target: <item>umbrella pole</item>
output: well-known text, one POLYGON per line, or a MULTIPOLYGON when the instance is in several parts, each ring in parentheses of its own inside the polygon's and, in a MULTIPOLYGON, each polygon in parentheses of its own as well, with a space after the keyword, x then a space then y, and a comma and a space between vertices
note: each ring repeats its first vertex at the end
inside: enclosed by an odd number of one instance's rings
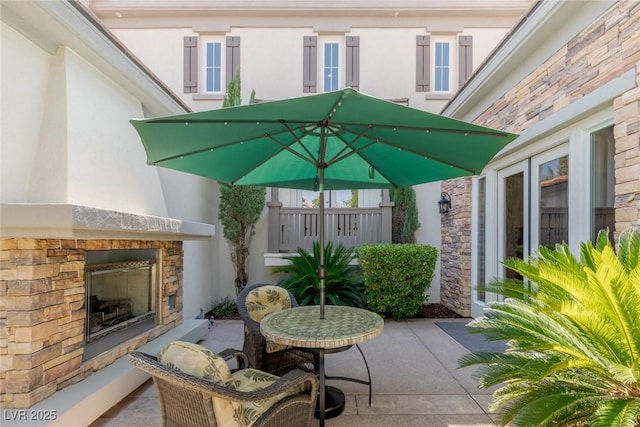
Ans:
POLYGON ((317 165, 319 170, 319 199, 320 203, 319 212, 319 244, 320 248, 319 259, 319 270, 318 270, 320 294, 320 318, 322 321, 325 317, 325 279, 326 275, 325 256, 324 250, 325 246, 324 242, 325 238, 325 226, 324 203, 324 193, 325 171, 326 166, 325 162, 326 146, 327 139, 326 136, 326 123, 324 123, 320 130, 320 142, 317 165))
POLYGON ((324 202, 324 167, 321 167, 319 171, 319 218, 319 244, 320 248, 319 255, 319 267, 318 271, 320 294, 320 319, 325 319, 325 278, 326 274, 325 257, 324 249, 325 229, 324 202))

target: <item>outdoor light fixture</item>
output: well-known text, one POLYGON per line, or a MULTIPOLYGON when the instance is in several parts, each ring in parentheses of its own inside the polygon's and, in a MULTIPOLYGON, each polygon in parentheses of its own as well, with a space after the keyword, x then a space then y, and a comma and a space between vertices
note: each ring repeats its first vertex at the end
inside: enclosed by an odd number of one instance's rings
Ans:
POLYGON ((440 215, 441 214, 443 214, 448 213, 451 207, 451 199, 450 195, 446 192, 442 192, 441 194, 441 198, 438 202, 440 215))

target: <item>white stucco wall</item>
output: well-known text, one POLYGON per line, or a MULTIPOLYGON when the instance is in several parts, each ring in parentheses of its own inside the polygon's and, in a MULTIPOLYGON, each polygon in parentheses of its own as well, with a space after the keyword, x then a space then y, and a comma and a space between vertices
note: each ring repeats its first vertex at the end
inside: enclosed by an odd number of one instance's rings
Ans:
MULTIPOLYGON (((440 221, 441 221, 437 203, 440 200, 441 190, 440 182, 436 182, 415 186, 417 207, 420 227, 415 234, 416 242, 422 244, 428 244, 433 246, 439 250, 441 243, 440 221)), ((440 303, 440 259, 438 258, 431 286, 428 291, 429 298, 428 301, 432 303, 440 303)))
MULTIPOLYGON (((0 203, 48 203, 80 205, 135 214, 149 215, 210 224, 217 222, 217 183, 191 175, 147 166, 143 147, 129 119, 143 116, 142 102, 69 47, 61 46, 53 56, 3 22, 2 27, 2 118, 0 203)), ((184 242, 184 318, 194 318, 219 296, 219 240, 217 236, 212 239, 184 242)))
POLYGON ((38 152, 40 133, 45 109, 45 103, 51 65, 51 57, 44 51, 27 40, 11 27, 1 23, 1 54, 1 100, 0 177, 0 201, 3 203, 27 201, 32 169, 31 163, 38 152), (20 67, 15 66, 17 58, 20 58, 20 67))

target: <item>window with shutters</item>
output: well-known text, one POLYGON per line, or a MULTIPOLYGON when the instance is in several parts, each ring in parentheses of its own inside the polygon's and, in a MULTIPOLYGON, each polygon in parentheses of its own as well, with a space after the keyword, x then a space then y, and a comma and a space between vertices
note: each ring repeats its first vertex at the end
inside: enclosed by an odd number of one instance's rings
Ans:
POLYGON ((240 37, 230 37, 193 36, 184 38, 184 93, 224 94, 226 85, 240 68, 240 37))
POLYGON ((323 52, 323 91, 325 92, 334 91, 339 89, 340 74, 339 59, 340 52, 339 51, 339 43, 335 42, 324 43, 323 52))

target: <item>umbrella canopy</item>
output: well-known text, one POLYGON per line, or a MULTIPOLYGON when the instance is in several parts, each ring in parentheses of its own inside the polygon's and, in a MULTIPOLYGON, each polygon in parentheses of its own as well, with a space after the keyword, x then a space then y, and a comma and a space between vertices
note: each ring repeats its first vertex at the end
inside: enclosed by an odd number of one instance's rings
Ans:
POLYGON ((347 189, 374 189, 410 186, 428 182, 478 174, 493 156, 518 135, 507 133, 399 105, 359 93, 351 88, 338 91, 296 98, 165 117, 131 121, 140 136, 146 152, 148 164, 169 168, 207 177, 221 182, 239 185, 252 185, 320 191, 320 289, 321 313, 324 313, 324 190, 347 189))
POLYGON ((478 174, 492 157, 517 135, 506 133, 399 105, 362 94, 352 89, 338 91, 285 100, 260 103, 174 116, 131 121, 142 139, 149 164, 197 174, 225 183, 311 190, 318 191, 320 169, 325 168, 324 190, 367 188, 373 189, 409 186, 427 182, 478 174))

